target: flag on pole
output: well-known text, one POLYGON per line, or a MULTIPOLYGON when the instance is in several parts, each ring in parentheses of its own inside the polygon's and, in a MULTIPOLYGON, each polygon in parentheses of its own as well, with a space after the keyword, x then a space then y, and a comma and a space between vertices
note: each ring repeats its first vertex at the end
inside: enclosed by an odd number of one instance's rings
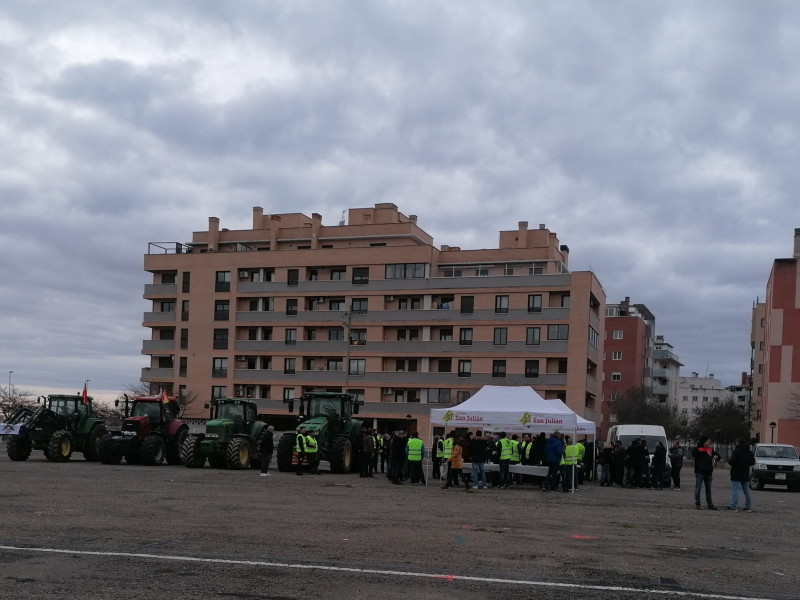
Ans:
POLYGON ((84 405, 88 405, 88 399, 87 384, 85 381, 82 397, 82 401, 84 405))
POLYGON ((170 402, 169 396, 167 395, 166 391, 162 389, 160 396, 161 398, 161 402, 162 404, 166 404, 170 402))

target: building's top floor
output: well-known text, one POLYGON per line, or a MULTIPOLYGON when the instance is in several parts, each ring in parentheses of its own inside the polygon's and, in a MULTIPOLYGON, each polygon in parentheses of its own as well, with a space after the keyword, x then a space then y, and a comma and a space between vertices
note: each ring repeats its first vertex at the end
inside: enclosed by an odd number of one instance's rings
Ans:
POLYGON ((605 315, 610 318, 617 317, 636 317, 651 323, 655 321, 655 317, 645 304, 632 304, 629 297, 625 297, 624 300, 617 304, 606 304, 605 315))
POLYGON ((653 359, 663 363, 670 363, 673 365, 679 367, 684 365, 680 362, 678 356, 674 352, 673 346, 666 341, 663 335, 656 335, 653 355, 653 359))
POLYGON ((148 255, 244 252, 272 252, 310 250, 341 251, 343 260, 347 251, 357 251, 364 257, 363 248, 375 252, 379 247, 386 252, 408 257, 409 262, 421 262, 421 256, 431 265, 430 274, 465 269, 483 274, 484 269, 500 266, 509 274, 516 269, 519 274, 568 274, 569 247, 559 244, 558 237, 541 223, 537 229, 529 229, 527 222, 521 221, 515 230, 499 231, 498 248, 465 250, 455 246, 433 247, 433 237, 418 226, 416 215, 405 216, 393 203, 379 203, 371 208, 355 208, 347 210, 347 218, 332 226, 324 225, 318 212, 309 216, 299 213, 269 215, 260 207, 253 207, 252 228, 235 230, 220 227, 220 218, 210 216, 208 230, 194 232, 190 243, 150 243, 148 255))
POLYGON ((690 376, 682 376, 678 378, 678 387, 699 390, 710 390, 723 391, 723 389, 721 381, 715 378, 713 373, 706 376, 700 376, 698 372, 692 372, 690 376))

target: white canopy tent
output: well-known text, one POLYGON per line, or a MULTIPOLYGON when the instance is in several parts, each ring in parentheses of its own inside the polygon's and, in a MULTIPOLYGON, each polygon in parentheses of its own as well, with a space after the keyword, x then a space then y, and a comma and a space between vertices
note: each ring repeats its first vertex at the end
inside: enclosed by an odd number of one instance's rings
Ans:
MULTIPOLYGON (((576 433, 580 433, 595 436, 597 431, 597 425, 596 423, 578 415, 576 415, 577 422, 576 429, 576 433)), ((573 412, 564 403, 561 399, 548 399, 544 401, 553 405, 562 407, 568 411, 573 412)))
POLYGON ((560 406, 544 399, 529 386, 485 386, 464 402, 449 408, 431 410, 431 424, 445 425, 456 428, 479 428, 486 431, 497 432, 501 431, 535 433, 543 432, 550 433, 554 431, 575 432, 577 428, 577 415, 559 401, 560 406))

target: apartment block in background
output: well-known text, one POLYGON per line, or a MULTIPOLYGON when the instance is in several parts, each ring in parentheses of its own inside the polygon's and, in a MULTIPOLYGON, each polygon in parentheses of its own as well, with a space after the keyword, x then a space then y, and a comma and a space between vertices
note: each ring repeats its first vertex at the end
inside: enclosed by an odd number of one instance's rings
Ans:
POLYGON ((757 303, 753 312, 754 320, 751 344, 754 348, 754 365, 758 373, 754 372, 753 378, 756 389, 756 414, 759 418, 755 423, 758 440, 765 442, 772 441, 800 446, 800 229, 794 229, 794 250, 792 258, 779 258, 774 260, 767 284, 765 301, 762 305, 757 303), (756 350, 756 344, 760 345, 760 338, 763 332, 763 351, 756 350))
POLYGON ((213 398, 232 396, 253 399, 271 422, 287 417, 285 402, 310 390, 349 391, 367 402, 359 415, 384 431, 400 426, 427 430, 429 409, 463 401, 484 385, 529 385, 546 398, 560 398, 579 414, 595 420, 601 396, 600 360, 603 354, 603 289, 592 271, 569 272, 569 250, 543 225, 531 230, 524 221, 513 230, 499 232, 498 248, 469 250, 451 246, 434 247, 432 237, 393 204, 382 203, 370 208, 349 209, 347 219, 334 226, 323 225, 320 214, 265 214, 260 206, 253 209, 251 229, 227 230, 212 216, 207 231, 194 232, 191 243, 151 243, 143 264, 152 281, 145 286, 144 297, 153 304, 142 323, 150 332, 141 349, 150 364, 141 372, 142 381, 174 393, 190 391, 198 398, 193 415, 204 416, 202 404, 213 398))
POLYGON ((606 439, 605 434, 614 421, 612 402, 631 389, 651 386, 652 357, 655 335, 655 317, 644 304, 632 304, 627 296, 620 304, 607 304, 605 310, 605 335, 603 368, 604 376, 603 386, 602 419, 600 423, 599 439, 606 439))
POLYGON ((655 398, 662 403, 667 402, 673 405, 677 405, 678 395, 678 383, 680 372, 680 367, 683 366, 674 350, 673 346, 666 341, 662 335, 656 335, 653 354, 652 387, 655 398))

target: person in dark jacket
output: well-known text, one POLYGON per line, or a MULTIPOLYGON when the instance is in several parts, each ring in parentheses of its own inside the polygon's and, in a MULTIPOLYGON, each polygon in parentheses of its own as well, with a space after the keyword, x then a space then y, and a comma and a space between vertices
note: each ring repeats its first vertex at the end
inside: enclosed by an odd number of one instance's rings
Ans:
POLYGON ((389 471, 391 475, 391 480, 393 484, 399 485, 403 485, 404 473, 405 450, 407 443, 407 439, 404 431, 397 431, 392 438, 390 445, 390 464, 389 471))
POLYGON ((683 466, 684 458, 684 454, 683 449, 677 440, 673 442, 669 452, 669 456, 671 464, 671 474, 673 489, 680 491, 680 473, 683 466))
POLYGON ((564 454, 564 446, 558 431, 554 431, 547 440, 545 447, 545 461, 548 467, 548 471, 547 480, 544 484, 543 489, 547 491, 554 491, 558 488, 560 476, 560 464, 564 454))
POLYGON ((269 426, 264 429, 264 432, 260 438, 259 451, 261 463, 261 476, 266 477, 271 476, 268 472, 274 449, 274 426, 269 426))
POLYGON ((600 486, 604 486, 611 487, 613 483, 612 473, 613 447, 611 443, 606 442, 598 457, 598 463, 601 467, 601 471, 600 486))
POLYGON ((624 486, 624 478, 626 467, 626 450, 621 441, 617 439, 612 455, 612 485, 624 486))
POLYGON ((663 474, 666 466, 667 450, 662 442, 658 441, 653 453, 651 465, 651 474, 652 476, 651 487, 659 490, 663 490, 663 474))
POLYGON ((720 455, 712 448, 710 438, 701 435, 698 445, 692 451, 692 456, 694 460, 695 486, 695 508, 701 509, 700 495, 702 486, 705 485, 705 490, 706 502, 709 510, 717 510, 713 503, 712 498, 711 486, 715 461, 720 459, 720 455))
POLYGON ((744 512, 752 512, 752 497, 749 484, 750 467, 755 464, 755 457, 748 444, 743 438, 738 438, 736 444, 736 446, 728 462, 730 466, 731 492, 731 501, 726 510, 736 511, 738 507, 739 488, 743 492, 745 500, 744 512))

